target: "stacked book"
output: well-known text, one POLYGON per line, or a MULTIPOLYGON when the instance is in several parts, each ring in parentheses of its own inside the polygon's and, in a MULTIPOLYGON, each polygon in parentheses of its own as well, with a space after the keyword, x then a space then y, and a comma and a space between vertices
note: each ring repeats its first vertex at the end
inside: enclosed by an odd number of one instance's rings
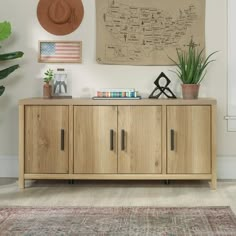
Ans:
POLYGON ((93 98, 96 99, 140 99, 141 97, 137 95, 137 91, 134 90, 136 89, 130 88, 126 88, 116 89, 110 88, 112 89, 107 88, 105 89, 99 89, 97 92, 96 97, 93 98))

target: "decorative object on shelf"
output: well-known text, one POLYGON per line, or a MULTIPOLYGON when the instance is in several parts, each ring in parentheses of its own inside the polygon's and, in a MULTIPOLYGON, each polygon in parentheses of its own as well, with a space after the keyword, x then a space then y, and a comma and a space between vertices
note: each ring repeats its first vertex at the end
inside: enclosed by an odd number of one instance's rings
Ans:
POLYGON ((141 96, 137 96, 135 97, 94 97, 91 99, 96 100, 139 100, 143 98, 141 96))
POLYGON ((53 98, 72 98, 70 88, 71 90, 71 86, 69 86, 68 79, 68 74, 65 70, 64 68, 58 68, 56 72, 54 73, 53 84, 53 98))
POLYGON ((38 62, 43 63, 82 63, 82 42, 80 41, 39 41, 39 53, 38 62))
POLYGON ((44 74, 45 75, 44 80, 45 83, 43 87, 43 97, 46 98, 52 98, 52 87, 51 82, 53 78, 54 74, 53 70, 52 69, 48 69, 44 74))
POLYGON ((179 49, 176 49, 178 58, 178 62, 170 58, 175 64, 177 67, 177 71, 172 71, 177 74, 178 78, 182 81, 182 90, 183 98, 186 99, 196 99, 198 98, 198 94, 201 81, 203 80, 206 74, 206 69, 211 62, 216 61, 214 60, 210 60, 210 58, 218 51, 212 52, 209 56, 205 58, 204 53, 204 49, 198 50, 197 49, 198 45, 194 43, 192 37, 190 42, 187 46, 188 50, 184 51, 179 49))
POLYGON ((38 18, 39 22, 44 29, 50 33, 56 35, 66 35, 71 33, 75 31, 80 25, 83 19, 84 13, 84 9, 83 4, 81 0, 40 0, 38 4, 37 13, 38 18))
POLYGON ((151 99, 156 99, 160 98, 163 93, 167 98, 173 99, 176 99, 176 97, 174 93, 172 92, 168 86, 169 86, 171 82, 169 78, 162 72, 158 77, 154 83, 156 86, 156 87, 153 91, 149 97, 151 99), (165 86, 161 86, 160 83, 160 82, 164 77, 165 82, 166 82, 165 86))
POLYGON ((170 0, 147 0, 143 1, 131 0, 96 0, 96 20, 97 44, 96 57, 97 63, 103 64, 143 65, 173 65, 173 63, 168 57, 168 55, 175 60, 177 60, 176 52, 176 48, 184 48, 184 45, 188 44, 190 38, 192 35, 202 47, 205 47, 205 12, 206 0, 180 0, 176 1, 170 0))
MULTIPOLYGON (((0 22, 0 41, 6 40, 11 34, 11 25, 9 22, 3 21, 5 22, 0 22)), ((1 54, 0 55, 0 61, 4 61, 20 58, 24 55, 24 53, 20 51, 16 51, 16 52, 1 54)), ((19 66, 18 64, 16 65, 14 65, 2 70, 0 70, 0 80, 4 79, 13 72, 20 67, 19 66)), ((5 87, 4 86, 0 86, 0 96, 4 93, 5 89, 5 87)))
POLYGON ((141 96, 138 96, 138 92, 133 88, 115 88, 117 89, 111 88, 106 88, 104 89, 100 89, 98 90, 96 96, 92 98, 96 100, 107 99, 137 99, 135 100, 141 99, 141 96))

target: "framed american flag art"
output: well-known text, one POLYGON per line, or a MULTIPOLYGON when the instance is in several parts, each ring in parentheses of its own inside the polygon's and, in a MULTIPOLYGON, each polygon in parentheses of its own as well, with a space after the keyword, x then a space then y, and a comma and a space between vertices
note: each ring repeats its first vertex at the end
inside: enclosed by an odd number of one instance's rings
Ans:
POLYGON ((82 63, 82 42, 80 41, 39 41, 39 53, 38 62, 43 63, 82 63))

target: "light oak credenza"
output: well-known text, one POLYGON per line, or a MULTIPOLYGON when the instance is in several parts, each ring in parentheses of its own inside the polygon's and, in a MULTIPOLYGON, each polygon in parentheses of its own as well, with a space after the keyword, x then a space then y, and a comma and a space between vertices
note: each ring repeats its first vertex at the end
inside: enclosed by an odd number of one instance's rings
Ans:
POLYGON ((148 99, 136 100, 103 100, 81 99, 52 99, 32 98, 19 101, 19 188, 25 188, 25 180, 46 179, 65 179, 72 180, 76 179, 123 180, 211 180, 211 189, 216 189, 216 100, 210 99, 185 100, 181 99, 168 99, 152 100, 148 99))

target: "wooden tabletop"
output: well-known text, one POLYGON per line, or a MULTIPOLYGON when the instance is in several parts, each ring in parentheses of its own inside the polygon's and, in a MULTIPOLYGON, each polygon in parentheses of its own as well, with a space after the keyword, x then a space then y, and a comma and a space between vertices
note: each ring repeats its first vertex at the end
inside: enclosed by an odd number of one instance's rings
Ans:
POLYGON ((203 98, 190 100, 182 99, 151 99, 145 98, 138 100, 121 100, 123 99, 117 100, 94 100, 91 98, 82 98, 62 99, 58 99, 52 98, 54 99, 34 98, 27 98, 19 101, 19 105, 99 105, 132 105, 185 105, 214 105, 216 104, 216 100, 212 98, 203 98))

